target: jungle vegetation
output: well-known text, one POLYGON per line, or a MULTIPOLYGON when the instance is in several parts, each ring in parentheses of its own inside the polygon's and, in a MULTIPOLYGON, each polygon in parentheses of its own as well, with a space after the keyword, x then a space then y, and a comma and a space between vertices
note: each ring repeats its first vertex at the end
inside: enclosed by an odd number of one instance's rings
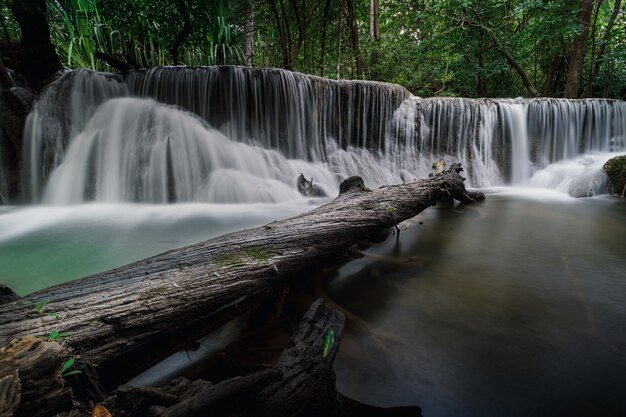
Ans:
POLYGON ((0 47, 4 65, 10 67, 23 34, 15 16, 15 9, 45 2, 51 40, 62 65, 69 68, 80 67, 109 72, 122 68, 144 68, 163 65, 201 65, 232 64, 283 68, 326 77, 377 80, 402 84, 418 96, 509 97, 626 97, 626 8, 621 0, 209 0, 0 0, 2 16, 0 47))

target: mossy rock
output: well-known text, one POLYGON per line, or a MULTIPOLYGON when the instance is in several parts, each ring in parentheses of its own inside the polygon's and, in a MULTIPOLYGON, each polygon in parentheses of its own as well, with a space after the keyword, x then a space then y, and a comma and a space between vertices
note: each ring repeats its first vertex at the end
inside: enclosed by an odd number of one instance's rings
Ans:
POLYGON ((624 193, 626 186, 626 154, 621 156, 615 157, 606 162, 604 166, 604 170, 608 176, 609 180, 609 186, 611 193, 621 195, 624 193))

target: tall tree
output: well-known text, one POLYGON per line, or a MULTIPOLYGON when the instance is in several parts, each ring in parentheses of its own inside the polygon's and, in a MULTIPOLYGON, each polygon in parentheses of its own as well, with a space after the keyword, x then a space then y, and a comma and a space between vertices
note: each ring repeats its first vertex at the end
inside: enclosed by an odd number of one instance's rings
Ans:
POLYGON ((580 32, 576 37, 573 42, 568 66, 566 83, 564 93, 564 98, 577 98, 583 70, 584 60, 587 53, 590 24, 594 4, 594 0, 581 0, 580 5, 578 21, 580 28, 580 32))
POLYGON ((46 0, 14 0, 11 4, 11 10, 21 30, 21 38, 18 52, 16 56, 16 70, 23 75, 33 88, 38 89, 42 87, 47 79, 63 68, 50 38, 50 30, 47 18, 47 7, 46 0))
POLYGON ((379 6, 379 0, 370 0, 370 35, 373 40, 378 40, 380 37, 380 29, 379 6))
POLYGON ((364 77, 364 62, 361 53, 359 45, 359 37, 354 5, 353 0, 347 0, 346 2, 348 14, 347 17, 348 21, 348 25, 350 33, 350 39, 352 51, 355 60, 357 77, 361 79, 364 77))
POLYGON ((600 68, 605 56, 607 46, 610 42, 612 30, 615 24, 615 21, 621 9, 621 0, 615 0, 614 6, 610 17, 601 39, 597 56, 591 56, 591 69, 586 86, 584 94, 586 98, 591 96, 592 85, 598 75, 600 68))
POLYGON ((249 67, 253 66, 254 42, 254 7, 252 1, 248 6, 246 12, 245 29, 245 40, 244 55, 245 65, 249 67))

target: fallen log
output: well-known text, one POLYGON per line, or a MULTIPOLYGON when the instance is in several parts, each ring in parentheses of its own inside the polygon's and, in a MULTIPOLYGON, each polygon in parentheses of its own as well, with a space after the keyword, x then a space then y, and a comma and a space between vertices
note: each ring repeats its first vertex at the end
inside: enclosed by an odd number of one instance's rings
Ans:
POLYGON ((412 217, 441 200, 450 197, 463 202, 474 202, 481 195, 468 193, 458 172, 452 170, 406 184, 382 187, 376 190, 368 190, 359 177, 351 177, 342 183, 339 196, 331 202, 299 216, 258 227, 229 234, 165 253, 109 271, 46 289, 0 307, 0 346, 7 345, 10 340, 30 335, 45 336, 51 327, 70 334, 64 345, 88 363, 100 365, 98 372, 108 387, 115 387, 132 375, 179 349, 190 339, 217 328, 240 313, 272 286, 298 272, 316 267, 340 256, 355 245, 394 227, 397 223, 412 217), (45 301, 47 311, 58 313, 54 317, 40 314, 33 306, 45 301))
POLYGON ((69 351, 57 343, 47 342, 39 338, 29 336, 18 340, 14 340, 0 350, 0 413, 1 417, 44 417, 72 406, 72 393, 70 389, 65 387, 61 372, 63 360, 69 358, 69 351))

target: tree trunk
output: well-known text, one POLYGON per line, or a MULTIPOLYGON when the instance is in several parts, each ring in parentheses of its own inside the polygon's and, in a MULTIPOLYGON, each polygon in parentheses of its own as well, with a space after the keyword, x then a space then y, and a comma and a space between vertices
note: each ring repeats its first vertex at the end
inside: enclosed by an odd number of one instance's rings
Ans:
POLYGON ((327 24, 329 19, 331 0, 326 0, 325 3, 323 19, 322 24, 322 32, 320 60, 320 76, 323 77, 325 72, 326 45, 327 33, 327 24))
POLYGON ((18 52, 16 54, 16 71, 24 76, 32 88, 37 90, 43 87, 49 78, 62 69, 61 63, 51 42, 49 26, 47 20, 47 5, 45 0, 14 0, 11 4, 11 10, 20 27, 21 33, 21 38, 18 52))
POLYGON ((564 94, 564 98, 578 98, 579 85, 582 75, 584 61, 588 47, 588 41, 590 25, 590 21, 593 8, 594 0, 581 0, 579 16, 579 22, 581 26, 581 33, 574 40, 570 57, 568 68, 564 94))
POLYGON ((172 46, 171 51, 172 60, 174 65, 179 65, 179 50, 180 46, 184 43, 191 33, 192 28, 190 18, 187 1, 185 0, 179 0, 177 3, 177 7, 178 11, 182 17, 184 23, 183 27, 176 37, 172 46))
POLYGON ((109 271, 40 291, 15 302, 0 306, 0 346, 7 345, 10 340, 28 335, 46 335, 51 327, 70 334, 64 345, 81 354, 82 361, 100 365, 99 372, 108 386, 116 386, 126 378, 150 366, 199 336, 188 329, 201 329, 204 334, 224 324, 247 308, 274 285, 295 274, 333 260, 357 243, 375 238, 398 223, 451 196, 461 201, 470 202, 476 198, 465 191, 462 178, 456 168, 426 179, 400 185, 383 187, 373 191, 366 189, 359 177, 352 177, 341 184, 339 197, 327 204, 299 216, 252 229, 237 232, 165 253, 109 271), (46 311, 57 312, 61 320, 37 312, 33 305, 47 300, 46 311))
POLYGON ((337 35, 338 39, 337 44, 337 51, 336 74, 336 79, 340 79, 341 61, 342 37, 342 25, 344 10, 344 1, 346 0, 341 0, 341 3, 339 11, 337 35))
POLYGON ((364 78, 364 62, 362 56, 360 52, 358 30, 356 22, 356 18, 354 10, 353 0, 347 0, 348 20, 348 25, 350 33, 350 38, 352 49, 354 55, 355 61, 356 66, 357 78, 362 79, 364 78))
POLYGON ((611 36, 611 32, 617 17, 620 11, 621 4, 621 0, 615 0, 614 7, 608 23, 605 29, 599 48, 598 55, 594 59, 593 66, 585 90, 585 96, 587 97, 591 96, 591 91, 592 85, 598 74, 606 52, 607 45, 609 44, 611 36))
POLYGON ((245 66, 252 67, 253 65, 254 43, 254 9, 252 3, 248 6, 245 25, 245 48, 244 52, 245 62, 245 66))
POLYGON ((539 96, 539 93, 531 81, 530 78, 525 70, 515 59, 507 50, 506 46, 502 45, 497 37, 494 32, 490 29, 483 26, 480 26, 482 30, 486 31, 492 40, 495 46, 503 57, 504 57, 511 67, 517 72, 521 79, 524 85, 533 98, 539 96))
POLYGON ((379 0, 370 0, 370 35, 373 40, 378 40, 380 37, 380 30, 379 7, 379 0))
POLYGON ((551 97, 552 93, 555 75, 562 57, 562 46, 561 49, 556 53, 554 55, 547 70, 542 90, 542 97, 551 97))

